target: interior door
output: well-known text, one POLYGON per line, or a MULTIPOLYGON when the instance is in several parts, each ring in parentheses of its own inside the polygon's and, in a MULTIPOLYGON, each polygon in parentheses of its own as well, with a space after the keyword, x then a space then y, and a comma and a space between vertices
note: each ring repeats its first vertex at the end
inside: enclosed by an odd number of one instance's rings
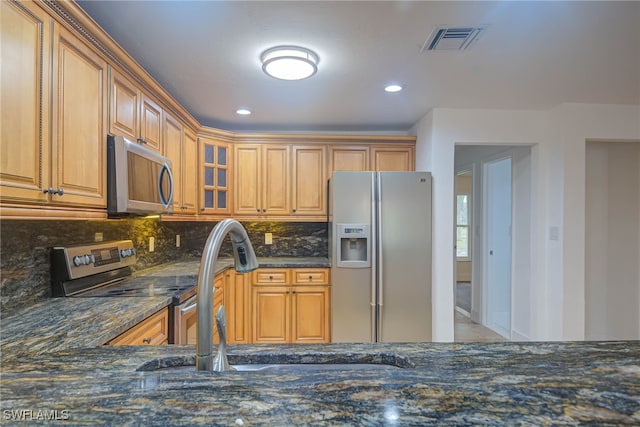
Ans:
POLYGON ((486 290, 485 311, 486 326, 507 338, 511 338, 511 208, 511 181, 511 157, 485 163, 485 206, 486 212, 485 219, 487 236, 485 250, 485 286, 486 290))

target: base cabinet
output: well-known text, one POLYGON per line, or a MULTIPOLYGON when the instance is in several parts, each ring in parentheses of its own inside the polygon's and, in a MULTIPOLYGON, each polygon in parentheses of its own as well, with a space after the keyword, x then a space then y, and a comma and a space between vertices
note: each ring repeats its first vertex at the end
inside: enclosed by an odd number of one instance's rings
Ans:
POLYGON ((253 273, 252 304, 252 338, 254 343, 330 343, 330 297, 329 274, 328 269, 261 269, 253 273))
POLYGON ((109 342, 108 345, 116 346, 131 345, 163 345, 168 344, 168 332, 169 324, 168 320, 169 316, 168 309, 164 308, 123 333, 109 342))

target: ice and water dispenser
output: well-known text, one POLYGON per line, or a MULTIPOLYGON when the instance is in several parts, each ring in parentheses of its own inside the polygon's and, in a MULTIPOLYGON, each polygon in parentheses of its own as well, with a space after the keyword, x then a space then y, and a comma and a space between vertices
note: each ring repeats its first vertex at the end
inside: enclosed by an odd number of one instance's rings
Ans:
POLYGON ((371 250, 370 243, 370 226, 367 224, 337 224, 337 233, 336 237, 337 241, 337 267, 358 268, 367 268, 371 266, 370 255, 371 250))

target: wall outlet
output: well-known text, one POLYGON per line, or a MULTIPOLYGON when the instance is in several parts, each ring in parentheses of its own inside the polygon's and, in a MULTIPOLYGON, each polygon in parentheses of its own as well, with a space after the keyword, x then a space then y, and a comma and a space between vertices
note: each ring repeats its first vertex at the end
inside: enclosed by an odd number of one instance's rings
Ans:
POLYGON ((155 250, 155 239, 154 237, 150 237, 149 240, 149 252, 154 252, 155 250))
POLYGON ((96 232, 94 235, 94 242, 102 242, 104 237, 102 232, 96 232))
POLYGON ((181 244, 181 237, 178 233, 176 236, 176 241, 175 243, 177 248, 179 248, 181 244))
POLYGON ((273 243, 272 239, 273 239, 272 233, 265 233, 265 244, 267 245, 271 245, 273 243))

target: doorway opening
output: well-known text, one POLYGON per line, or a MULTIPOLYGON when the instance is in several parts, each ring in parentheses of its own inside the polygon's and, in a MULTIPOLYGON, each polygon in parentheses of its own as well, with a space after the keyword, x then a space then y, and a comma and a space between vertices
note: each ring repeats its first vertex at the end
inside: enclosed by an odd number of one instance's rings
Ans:
POLYGON ((533 183, 531 171, 531 146, 479 145, 460 144, 455 146, 454 219, 454 258, 455 341, 470 340, 462 333, 472 325, 483 336, 478 340, 528 340, 531 333, 532 300, 531 295, 531 274, 533 233, 532 222, 532 205, 533 183))

